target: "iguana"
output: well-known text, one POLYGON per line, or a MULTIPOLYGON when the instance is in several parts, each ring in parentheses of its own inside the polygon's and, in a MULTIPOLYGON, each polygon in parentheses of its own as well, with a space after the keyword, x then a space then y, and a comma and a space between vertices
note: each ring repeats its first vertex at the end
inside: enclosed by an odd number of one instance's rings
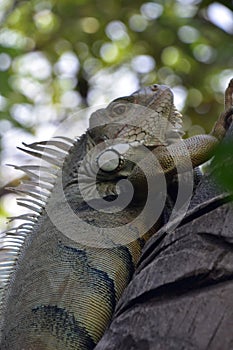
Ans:
POLYGON ((25 152, 40 158, 52 165, 48 166, 23 166, 15 168, 25 171, 33 180, 22 184, 17 192, 25 193, 31 197, 20 199, 19 203, 34 211, 18 217, 26 222, 2 235, 0 256, 1 304, 1 350, 43 350, 76 349, 88 350, 93 349, 103 334, 110 321, 116 304, 131 278, 145 242, 163 224, 161 211, 153 218, 156 205, 162 199, 157 183, 159 178, 165 174, 166 181, 171 182, 177 175, 177 170, 184 173, 204 162, 210 158, 215 147, 224 136, 233 113, 232 104, 233 79, 225 92, 225 110, 220 116, 210 134, 194 136, 182 141, 182 116, 174 107, 172 91, 167 86, 155 85, 141 89, 129 96, 116 99, 105 108, 94 112, 90 119, 90 126, 86 133, 74 141, 65 137, 55 138, 47 142, 41 142, 25 145, 25 152), (144 209, 147 205, 147 198, 152 193, 155 207, 144 209), (151 188, 151 182, 155 189, 151 188))

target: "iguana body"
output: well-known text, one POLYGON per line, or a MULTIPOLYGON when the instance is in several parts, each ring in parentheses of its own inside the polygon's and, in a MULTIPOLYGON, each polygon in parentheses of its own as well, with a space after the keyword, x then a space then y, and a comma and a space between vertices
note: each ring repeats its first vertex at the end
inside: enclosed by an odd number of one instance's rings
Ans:
MULTIPOLYGON (((39 156, 43 153, 43 158, 57 166, 57 172, 55 176, 52 169, 28 167, 26 171, 30 173, 33 169, 39 175, 41 194, 35 189, 31 188, 32 201, 27 206, 32 206, 38 213, 25 216, 28 221, 2 238, 3 246, 1 263, 3 267, 0 274, 3 284, 3 294, 1 304, 1 326, 2 330, 0 346, 0 350, 35 350, 76 349, 89 350, 94 348, 110 321, 117 301, 131 278, 145 242, 155 232, 161 223, 160 219, 149 225, 151 210, 140 217, 145 203, 146 181, 142 169, 148 168, 147 178, 155 179, 163 170, 170 180, 175 172, 174 158, 184 173, 189 170, 187 155, 183 154, 184 144, 189 150, 193 168, 197 166, 209 158, 215 146, 224 135, 227 127, 227 120, 233 112, 228 110, 222 114, 211 134, 196 136, 181 142, 181 116, 174 107, 172 93, 168 87, 155 85, 139 91, 128 97, 115 100, 108 107, 93 114, 90 121, 90 129, 79 139, 72 144, 69 140, 59 139, 46 143, 29 144, 29 153, 39 156), (123 202, 114 202, 118 192, 124 195, 124 185, 118 189, 116 185, 121 179, 130 179, 136 191, 129 204, 121 210, 123 202), (147 155, 146 148, 159 158, 161 169, 154 167, 157 163, 147 155), (97 192, 92 184, 97 178, 97 192), (105 203, 99 197, 105 197, 105 203), (18 259, 14 260, 14 252, 18 259), (93 209, 92 204, 98 209, 93 209)), ((21 185, 21 191, 25 193, 30 185, 21 185)))

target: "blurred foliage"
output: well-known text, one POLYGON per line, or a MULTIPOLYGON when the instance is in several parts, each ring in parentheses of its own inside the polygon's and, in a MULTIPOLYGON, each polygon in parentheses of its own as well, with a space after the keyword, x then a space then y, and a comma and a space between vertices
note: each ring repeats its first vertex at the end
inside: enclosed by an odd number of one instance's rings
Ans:
MULTIPOLYGON (((215 156, 210 166, 210 169, 214 170, 214 173, 218 182, 226 188, 232 192, 233 190, 233 139, 231 138, 224 140, 218 147, 215 153, 215 156), (221 167, 218 165, 221 164, 221 167)), ((231 131, 233 131, 233 125, 232 123, 231 131)))
MULTIPOLYGON (((174 87, 178 87, 185 97, 184 113, 192 119, 187 119, 187 129, 191 128, 191 123, 201 125, 208 131, 222 108, 223 99, 222 95, 228 78, 233 74, 233 43, 232 39, 233 25, 232 1, 220 1, 216 2, 195 0, 179 1, 170 0, 147 2, 140 0, 133 1, 125 0, 117 1, 99 0, 95 1, 85 0, 43 0, 21 1, 3 0, 0 6, 2 22, 0 33, 0 118, 9 121, 13 125, 33 132, 36 125, 44 120, 60 120, 75 107, 92 104, 91 93, 94 86, 96 88, 95 76, 106 68, 113 72, 124 66, 134 74, 139 84, 149 84, 153 82, 164 83, 174 87), (218 20, 216 25, 216 15, 218 20)), ((199 131, 194 128, 191 134, 199 131)), ((4 123, 2 129, 7 127, 4 123)), ((114 78, 111 83, 115 83, 114 78)))
POLYGON ((33 134, 39 125, 47 123, 60 123, 73 109, 105 102, 111 98, 111 90, 114 97, 123 95, 127 82, 132 91, 140 85, 145 85, 157 82, 171 86, 178 97, 185 119, 186 136, 204 132, 209 132, 214 121, 223 108, 223 94, 229 80, 233 75, 233 1, 229 0, 212 2, 207 0, 156 0, 152 1, 138 0, 133 1, 125 0, 36 0, 24 1, 1 0, 0 7, 0 132, 3 136, 10 128, 17 128, 33 134))

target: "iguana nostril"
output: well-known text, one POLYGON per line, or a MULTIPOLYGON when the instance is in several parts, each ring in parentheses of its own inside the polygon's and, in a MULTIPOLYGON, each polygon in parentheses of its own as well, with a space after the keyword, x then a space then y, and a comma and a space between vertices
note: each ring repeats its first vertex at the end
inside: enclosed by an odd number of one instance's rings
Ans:
POLYGON ((158 89, 158 85, 157 84, 153 84, 151 87, 152 92, 153 91, 156 91, 158 89))

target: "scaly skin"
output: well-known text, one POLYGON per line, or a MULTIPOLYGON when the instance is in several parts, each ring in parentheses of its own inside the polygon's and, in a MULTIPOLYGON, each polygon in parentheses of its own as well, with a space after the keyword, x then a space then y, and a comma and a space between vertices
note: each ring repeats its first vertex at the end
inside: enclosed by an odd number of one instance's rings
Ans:
MULTIPOLYGON (((3 301, 1 350, 72 350, 91 350, 99 340, 110 321, 116 304, 131 278, 145 242, 162 225, 161 218, 156 221, 152 227, 148 226, 148 213, 144 214, 136 223, 132 220, 140 214, 145 203, 144 191, 147 182, 141 169, 149 169, 148 176, 155 179, 161 171, 172 178, 177 164, 184 172, 189 170, 186 149, 190 153, 191 163, 194 168, 208 159, 219 140, 226 134, 227 122, 232 114, 232 99, 228 98, 232 90, 227 89, 226 110, 220 117, 210 135, 201 135, 182 141, 180 128, 181 116, 176 110, 173 104, 173 96, 170 89, 164 86, 153 85, 137 92, 130 96, 113 101, 108 107, 93 114, 90 121, 90 128, 69 150, 62 167, 58 171, 57 178, 46 205, 33 225, 20 250, 18 261, 5 287, 3 301), (120 179, 130 179, 136 191, 129 205, 122 210, 118 202, 112 204, 111 213, 98 210, 108 208, 117 194, 117 184, 120 179), (147 156, 144 149, 149 149, 160 161, 161 166, 160 171, 147 156), (93 190, 93 178, 97 180, 98 193, 93 190), (92 174, 98 164, 100 168, 96 176, 92 174), (98 194, 108 200, 107 204, 98 198, 98 194), (93 209, 89 204, 97 204, 99 209, 93 209), (61 185, 64 190, 64 197, 61 189, 61 185), (83 200, 83 193, 85 198, 88 203, 83 200)), ((29 146, 31 154, 40 147, 40 143, 29 146)))

